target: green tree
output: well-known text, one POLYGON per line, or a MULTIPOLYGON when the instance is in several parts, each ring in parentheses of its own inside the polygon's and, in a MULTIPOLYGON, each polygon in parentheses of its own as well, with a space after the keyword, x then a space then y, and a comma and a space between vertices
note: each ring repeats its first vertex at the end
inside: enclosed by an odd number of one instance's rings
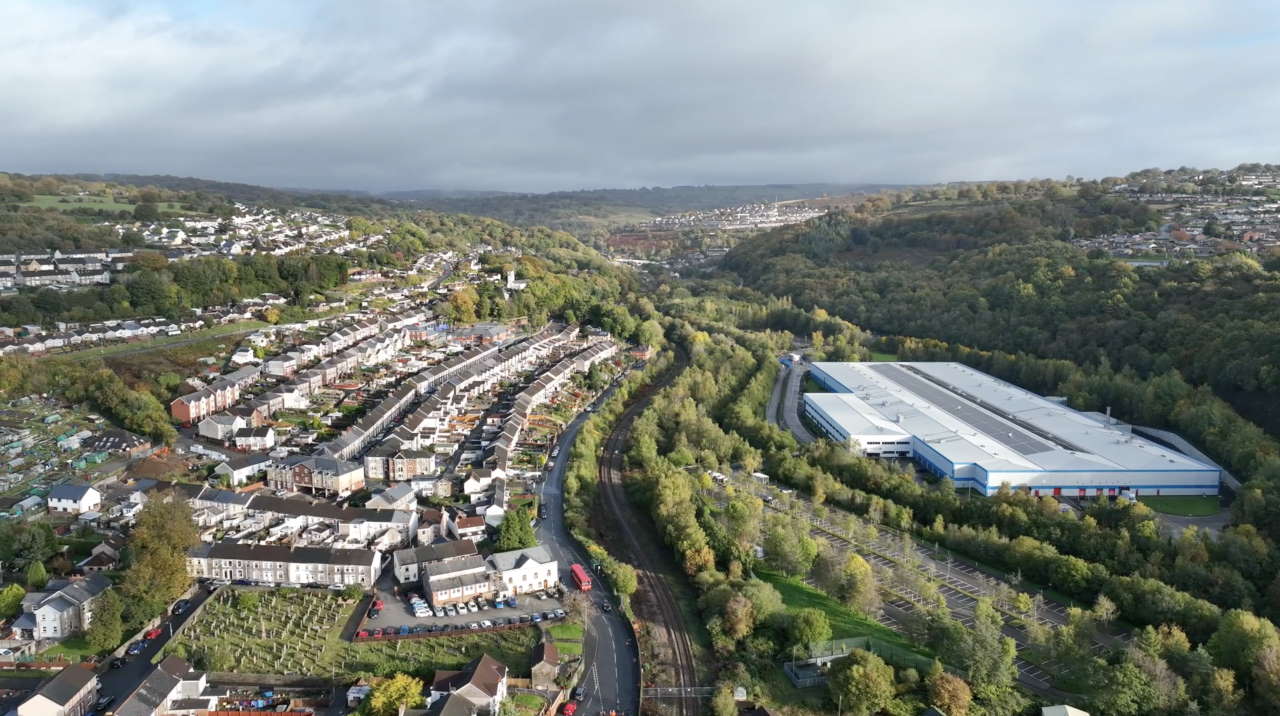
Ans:
POLYGON ((123 604, 115 589, 107 589, 94 601, 92 621, 85 634, 86 641, 95 652, 103 652, 111 650, 118 646, 124 639, 123 604))
POLYGON ((799 576, 808 573, 816 558, 818 550, 817 544, 804 530, 797 530, 791 521, 779 515, 771 515, 764 536, 765 561, 770 567, 790 576, 799 576))
POLYGON ((160 218, 160 213, 156 204, 152 202, 142 202, 135 205, 133 212, 133 219, 140 221, 154 221, 160 218))
POLYGON ((415 708, 424 702, 423 690, 425 686, 421 680, 404 673, 398 673, 374 687, 368 697, 369 712, 374 716, 396 716, 403 709, 415 708))
POLYGON ((895 693, 893 669, 876 655, 856 648, 848 655, 833 662, 828 675, 828 685, 832 700, 842 712, 858 716, 870 716, 884 709, 893 700, 895 693))
POLYGON ((35 590, 43 589, 49 581, 49 577, 43 562, 37 561, 31 561, 28 566, 26 572, 26 583, 29 588, 35 590))
POLYGON ((498 534, 495 540, 495 549, 499 551, 508 551, 528 548, 537 545, 537 539, 531 524, 532 516, 532 511, 526 507, 518 507, 507 511, 498 529, 498 534))
POLYGON ((12 617, 18 614, 21 609, 21 602, 27 592, 22 586, 16 583, 10 583, 0 590, 0 619, 12 617))
POLYGON ((832 632, 829 620, 826 614, 820 610, 813 608, 801 608, 791 615, 788 627, 788 635, 792 646, 810 648, 816 644, 830 640, 832 632))
POLYGON ((1143 671, 1131 662, 1125 661, 1120 664, 1105 670, 1103 684, 1094 697, 1094 709, 1108 716, 1134 716, 1138 714, 1149 713, 1148 706, 1153 704, 1156 695, 1146 675, 1143 671))

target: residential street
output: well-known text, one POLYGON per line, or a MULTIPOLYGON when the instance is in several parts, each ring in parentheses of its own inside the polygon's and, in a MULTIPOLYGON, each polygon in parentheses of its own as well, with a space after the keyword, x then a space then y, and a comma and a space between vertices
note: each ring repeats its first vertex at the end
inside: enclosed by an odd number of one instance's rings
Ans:
POLYGON ((128 657, 128 662, 120 669, 104 668, 100 676, 100 694, 114 696, 116 700, 108 710, 114 710, 132 693, 152 669, 157 656, 177 628, 195 613, 200 605, 210 596, 210 592, 200 587, 190 599, 190 607, 180 616, 166 616, 160 625, 163 631, 161 636, 149 642, 146 648, 140 654, 128 657))
MULTIPOLYGON (((617 611, 601 612, 598 606, 608 600, 606 588, 598 582, 590 597, 595 608, 586 620, 583 656, 587 669, 581 683, 586 696, 578 708, 581 713, 593 714, 616 710, 624 714, 637 714, 639 709, 639 689, 640 677, 637 651, 629 628, 617 611)), ((563 479, 570 452, 568 447, 590 413, 582 412, 567 426, 559 441, 561 449, 540 491, 541 500, 548 508, 548 517, 538 524, 536 531, 539 542, 547 547, 558 561, 562 580, 568 590, 575 589, 569 573, 570 564, 577 563, 589 568, 591 562, 572 540, 563 522, 563 479)), ((612 386, 592 404, 593 409, 603 402, 614 392, 612 386)))

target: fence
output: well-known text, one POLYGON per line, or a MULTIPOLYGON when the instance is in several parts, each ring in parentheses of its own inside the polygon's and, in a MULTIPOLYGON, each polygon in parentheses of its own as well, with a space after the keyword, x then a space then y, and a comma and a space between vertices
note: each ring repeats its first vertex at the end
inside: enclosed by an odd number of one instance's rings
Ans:
POLYGON ((229 672, 208 672, 207 678, 210 683, 222 686, 260 687, 264 686, 281 687, 322 688, 332 686, 334 682, 330 677, 307 676, 292 674, 287 675, 275 674, 264 674, 229 672))
POLYGON ((784 664, 784 670, 797 688, 820 685, 827 680, 820 667, 846 655, 856 648, 875 654, 891 665, 901 668, 912 668, 924 673, 932 667, 933 660, 920 654, 869 636, 862 636, 829 641, 811 645, 803 659, 796 658, 784 664))
MULTIPOLYGON (((394 631, 389 634, 381 633, 376 635, 371 632, 363 636, 359 630, 351 640, 355 642, 388 641, 403 639, 420 639, 442 637, 455 637, 461 634, 485 633, 527 628, 538 625, 531 623, 523 623, 496 625, 486 628, 470 629, 462 625, 457 625, 452 629, 448 630, 409 632, 394 631)), ((375 627, 375 631, 385 631, 375 627)), ((398 629, 398 627, 387 627, 391 629, 398 629)))

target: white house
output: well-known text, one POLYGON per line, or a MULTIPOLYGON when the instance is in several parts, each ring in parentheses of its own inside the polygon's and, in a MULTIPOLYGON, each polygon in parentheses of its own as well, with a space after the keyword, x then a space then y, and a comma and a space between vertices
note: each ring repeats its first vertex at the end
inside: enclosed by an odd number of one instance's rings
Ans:
POLYGON ((96 511, 101 507, 101 493, 92 486, 64 484, 52 488, 47 497, 47 504, 49 512, 59 512, 75 514, 96 511))
POLYGON ((110 581, 104 575, 92 574, 83 578, 51 582, 45 591, 28 593, 22 600, 22 612, 11 626, 23 639, 62 639, 83 631, 92 622, 92 605, 96 598, 110 586, 110 581))
POLYGON ((207 417, 198 423, 198 435, 217 441, 230 441, 238 431, 249 426, 244 417, 227 413, 218 413, 207 417))
POLYGON ((258 451, 273 448, 276 443, 274 430, 267 425, 255 428, 243 428, 236 431, 234 440, 237 449, 258 451))
POLYGON ((267 470, 272 460, 267 454, 255 454, 234 457, 218 464, 214 469, 214 473, 228 477, 232 486, 239 486, 244 484, 251 478, 267 470))
POLYGON ((558 563, 544 546, 540 545, 526 549, 495 553, 488 558, 489 563, 501 581, 504 591, 513 594, 519 594, 538 591, 553 587, 558 581, 558 563))

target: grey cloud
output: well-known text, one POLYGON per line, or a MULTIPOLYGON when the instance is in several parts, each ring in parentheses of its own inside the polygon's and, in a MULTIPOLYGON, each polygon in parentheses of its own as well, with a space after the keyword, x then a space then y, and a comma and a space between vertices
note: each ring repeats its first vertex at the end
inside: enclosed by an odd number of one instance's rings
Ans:
POLYGON ((603 2, 590 0, 495 2, 84 4, 21 1, 0 6, 0 127, 0 170, 173 173, 286 186, 375 189, 453 187, 534 190, 603 186, 829 180, 909 182, 1006 177, 1114 174, 1151 165, 1223 165, 1276 158, 1276 11, 1264 4, 1228 6, 1195 0, 1124 3, 974 2, 603 2))

